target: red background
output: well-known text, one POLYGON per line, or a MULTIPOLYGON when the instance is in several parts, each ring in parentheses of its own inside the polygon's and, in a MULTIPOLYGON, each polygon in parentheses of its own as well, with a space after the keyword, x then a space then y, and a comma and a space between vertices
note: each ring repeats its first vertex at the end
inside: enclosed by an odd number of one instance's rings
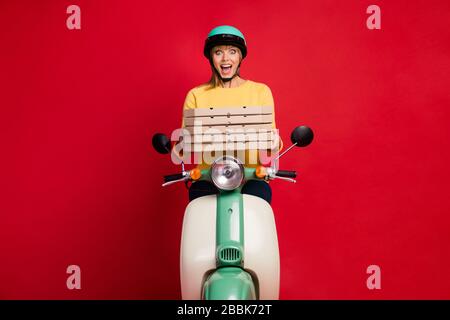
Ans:
POLYGON ((281 258, 281 299, 450 299, 449 216, 449 137, 450 5, 448 1, 216 1, 8 1, 0 3, 0 299, 180 299, 178 254, 183 211, 187 203, 187 193, 182 185, 161 188, 162 175, 178 172, 179 168, 149 147, 153 132, 169 133, 180 125, 182 104, 188 89, 209 79, 210 70, 201 52, 206 33, 219 23, 238 26, 248 39, 249 55, 242 65, 242 77, 269 84, 275 98, 277 123, 286 144, 295 125, 306 124, 313 128, 317 137, 309 148, 292 150, 281 163, 283 169, 299 170, 299 183, 273 182, 273 204, 279 235, 281 258), (381 30, 366 29, 366 8, 373 3, 381 6, 381 30), (66 6, 76 3, 81 9, 81 30, 66 29, 66 6), (66 289, 66 267, 72 264, 81 266, 81 290, 66 289), (381 267, 381 290, 366 289, 366 268, 373 263, 381 267))

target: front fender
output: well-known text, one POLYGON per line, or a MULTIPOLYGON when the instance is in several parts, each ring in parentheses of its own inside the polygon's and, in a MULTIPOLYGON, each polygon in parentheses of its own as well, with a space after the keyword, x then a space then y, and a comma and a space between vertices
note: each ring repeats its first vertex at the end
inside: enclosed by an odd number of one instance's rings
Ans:
POLYGON ((253 280, 250 274, 238 267, 226 267, 217 269, 214 273, 213 272, 206 281, 203 288, 203 299, 208 300, 256 300, 256 292, 253 280))

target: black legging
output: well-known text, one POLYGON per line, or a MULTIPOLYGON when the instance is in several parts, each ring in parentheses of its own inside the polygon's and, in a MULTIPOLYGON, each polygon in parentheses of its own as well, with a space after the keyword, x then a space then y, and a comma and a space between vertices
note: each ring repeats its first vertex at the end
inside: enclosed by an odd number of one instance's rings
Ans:
MULTIPOLYGON (((241 193, 246 194, 254 195, 266 200, 270 205, 272 196, 271 188, 267 182, 260 180, 248 180, 241 189, 241 193)), ((199 197, 214 194, 218 194, 219 190, 211 182, 203 180, 199 180, 201 181, 194 182, 189 189, 189 202, 199 197)))

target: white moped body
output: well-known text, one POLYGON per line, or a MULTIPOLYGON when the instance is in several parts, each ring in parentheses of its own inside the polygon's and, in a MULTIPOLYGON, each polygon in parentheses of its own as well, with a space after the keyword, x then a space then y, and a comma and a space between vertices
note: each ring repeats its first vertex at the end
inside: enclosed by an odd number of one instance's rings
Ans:
MULTIPOLYGON (((216 269, 216 221, 217 195, 209 195, 196 198, 188 204, 185 211, 182 230, 180 264, 180 271, 182 299, 197 300, 201 298, 203 284, 209 274, 216 269)), ((263 199, 253 195, 243 194, 244 228, 244 269, 251 274, 257 289, 259 300, 275 300, 279 298, 279 290, 280 268, 278 242, 274 215, 270 204, 263 199)))

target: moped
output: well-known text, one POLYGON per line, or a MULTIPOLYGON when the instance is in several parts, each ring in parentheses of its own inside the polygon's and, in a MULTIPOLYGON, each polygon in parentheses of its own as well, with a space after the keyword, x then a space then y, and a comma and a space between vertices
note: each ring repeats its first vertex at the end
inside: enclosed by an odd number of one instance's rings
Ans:
MULTIPOLYGON (((279 296, 280 263, 277 233, 273 211, 270 204, 260 197, 240 193, 245 182, 252 179, 269 180, 280 179, 295 183, 296 171, 278 170, 278 159, 295 146, 304 148, 313 141, 313 131, 305 126, 297 126, 290 135, 292 145, 272 160, 270 167, 260 166, 254 168, 244 166, 237 158, 227 155, 217 158, 209 168, 201 170, 197 168, 186 171, 182 162, 181 173, 164 176, 164 186, 180 182, 207 180, 212 182, 219 190, 218 194, 202 196, 190 201, 185 210, 182 230, 180 256, 180 275, 182 299, 195 300, 201 299, 210 300, 276 300, 279 296)), ((162 154, 171 153, 171 143, 167 136, 157 132, 152 139, 153 149, 162 154)))

